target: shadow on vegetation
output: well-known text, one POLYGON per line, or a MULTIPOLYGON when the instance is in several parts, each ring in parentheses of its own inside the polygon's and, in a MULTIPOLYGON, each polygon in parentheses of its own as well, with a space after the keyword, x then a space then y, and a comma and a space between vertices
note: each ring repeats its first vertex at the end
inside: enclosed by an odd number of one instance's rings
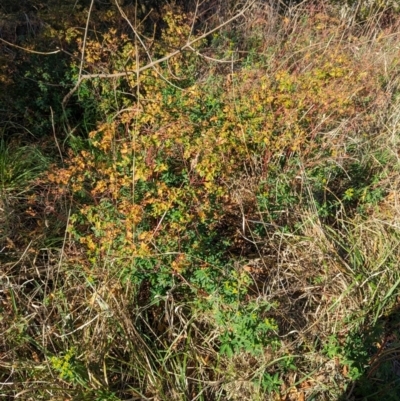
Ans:
POLYGON ((348 360, 349 366, 349 375, 354 376, 355 380, 347 386, 347 390, 338 401, 373 401, 380 400, 395 401, 400 399, 400 307, 398 306, 389 314, 379 319, 376 324, 366 328, 365 331, 361 328, 350 336, 345 345, 343 350, 348 360))

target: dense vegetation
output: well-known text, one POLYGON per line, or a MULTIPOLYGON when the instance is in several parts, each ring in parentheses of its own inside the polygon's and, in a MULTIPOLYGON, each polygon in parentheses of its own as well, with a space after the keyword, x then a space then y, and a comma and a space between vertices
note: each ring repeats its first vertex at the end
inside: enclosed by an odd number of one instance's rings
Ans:
POLYGON ((0 394, 7 399, 64 400, 398 400, 400 396, 399 374, 400 196, 400 78, 400 17, 396 1, 321 1, 285 2, 217 0, 193 1, 4 1, 0 7, 0 394))

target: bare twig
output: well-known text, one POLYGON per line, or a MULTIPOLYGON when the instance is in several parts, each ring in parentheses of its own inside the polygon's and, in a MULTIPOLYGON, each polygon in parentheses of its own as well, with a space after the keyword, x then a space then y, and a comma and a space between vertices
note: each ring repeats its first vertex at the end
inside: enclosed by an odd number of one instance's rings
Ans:
POLYGON ((215 32, 221 29, 225 26, 234 21, 244 14, 247 10, 248 11, 255 1, 253 0, 243 7, 241 11, 225 22, 194 39, 189 41, 184 45, 180 48, 176 50, 171 52, 165 56, 159 59, 151 61, 147 64, 139 68, 134 71, 127 71, 116 73, 82 74, 78 79, 75 85, 70 91, 64 98, 62 104, 64 110, 67 103, 71 97, 77 90, 80 86, 84 80, 97 78, 104 79, 118 78, 126 76, 134 75, 155 67, 155 66, 160 64, 181 53, 186 50, 190 50, 193 45, 203 39, 215 32))
POLYGON ((58 49, 54 51, 48 52, 43 52, 37 51, 22 47, 7 41, 2 38, 0 38, 0 41, 10 46, 20 49, 29 53, 37 54, 42 55, 49 55, 56 54, 62 51, 60 50, 62 49, 58 49))
POLYGON ((83 41, 82 48, 82 52, 80 66, 79 70, 78 79, 79 80, 82 74, 82 72, 85 56, 85 52, 87 37, 88 30, 90 19, 92 8, 93 8, 94 0, 92 0, 89 9, 86 24, 83 41))
MULTIPOLYGON (((135 41, 136 59, 136 68, 139 69, 138 54, 137 43, 138 41, 144 50, 148 58, 150 63, 154 63, 151 55, 147 47, 140 36, 135 28, 118 3, 118 0, 116 0, 116 4, 119 11, 122 17, 125 19, 132 30, 135 36, 135 41)), ((178 87, 171 82, 165 77, 155 68, 154 67, 154 71, 165 81, 169 84, 181 90, 182 89, 178 87)), ((137 92, 139 89, 139 71, 136 71, 137 81, 137 92)), ((137 26, 136 21, 135 24, 137 26)), ((126 75, 126 70, 125 73, 126 75)))
POLYGON ((53 134, 58 151, 63 165, 64 165, 63 155, 62 154, 61 149, 58 142, 55 129, 54 116, 53 110, 51 106, 50 108, 51 114, 51 118, 53 134))
POLYGON ((232 58, 228 60, 216 59, 205 55, 201 53, 191 46, 189 46, 189 49, 194 53, 200 57, 201 57, 209 61, 215 62, 218 63, 227 63, 231 64, 232 62, 232 58))

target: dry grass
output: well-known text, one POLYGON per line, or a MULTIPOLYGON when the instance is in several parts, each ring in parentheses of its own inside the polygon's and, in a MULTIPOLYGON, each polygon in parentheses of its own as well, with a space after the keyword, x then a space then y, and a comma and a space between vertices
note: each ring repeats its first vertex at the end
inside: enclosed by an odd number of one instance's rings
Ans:
MULTIPOLYGON (((8 399, 63 400, 275 400, 299 401, 307 399, 330 400, 357 393, 357 380, 378 383, 379 372, 388 363, 398 367, 398 346, 387 347, 387 336, 397 334, 397 313, 400 279, 397 267, 400 256, 399 137, 399 49, 398 16, 379 9, 366 15, 366 21, 353 14, 340 17, 336 9, 326 6, 316 8, 306 2, 281 14, 258 2, 236 28, 243 40, 242 56, 251 49, 261 60, 243 75, 248 80, 227 86, 232 107, 238 111, 237 101, 260 87, 266 68, 277 73, 285 68, 300 81, 326 63, 330 69, 339 55, 344 56, 343 67, 356 77, 365 96, 365 106, 357 102, 349 113, 320 115, 334 104, 335 90, 348 89, 328 82, 324 88, 328 101, 313 116, 300 145, 294 150, 283 147, 278 154, 251 154, 252 141, 245 141, 245 150, 250 155, 240 174, 228 181, 229 209, 216 227, 233 241, 225 268, 216 262, 196 260, 198 271, 213 270, 218 284, 209 289, 188 277, 178 264, 178 257, 171 262, 174 284, 155 295, 149 267, 137 267, 139 257, 104 253, 95 259, 71 232, 79 223, 70 218, 71 209, 80 207, 71 189, 52 188, 33 166, 15 163, 15 171, 30 171, 29 179, 5 178, 6 166, 1 165, 0 221, 5 222, 0 232, 0 245, 6 249, 0 260, 0 394, 8 399), (261 352, 243 349, 230 356, 219 351, 227 324, 237 324, 218 317, 221 311, 227 315, 237 307, 227 288, 233 282, 246 287, 242 303, 272 306, 262 317, 277 322, 261 352), (266 208, 260 201, 262 181, 274 176, 267 192, 275 195, 266 208), (42 203, 33 211, 22 190, 42 203), (32 210, 34 224, 27 226, 26 210, 32 210), (49 237, 60 234, 60 224, 66 228, 62 240, 49 237), (335 207, 322 210, 326 199, 335 207), (22 223, 12 214, 22 210, 22 223), (131 278, 140 273, 142 281, 131 278)), ((166 255, 160 251, 158 264, 151 265, 161 271, 166 255)), ((344 103, 359 95, 354 88, 344 103)), ((0 157, 9 158, 8 148, 3 147, 0 157)), ((185 253, 176 247, 171 253, 185 253)))

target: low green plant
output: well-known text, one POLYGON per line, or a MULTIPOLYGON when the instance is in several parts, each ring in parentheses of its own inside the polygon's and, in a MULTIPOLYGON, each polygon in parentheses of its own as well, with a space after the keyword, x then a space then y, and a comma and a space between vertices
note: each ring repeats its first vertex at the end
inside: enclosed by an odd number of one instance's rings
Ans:
POLYGON ((261 386, 262 390, 268 394, 274 393, 278 393, 283 382, 282 381, 279 376, 278 372, 271 374, 267 372, 265 372, 262 377, 261 384, 261 386))
POLYGON ((188 39, 203 35, 197 27, 212 24, 204 2, 191 15, 171 4, 146 13, 148 8, 120 2, 94 5, 92 12, 79 12, 70 28, 53 34, 75 55, 52 74, 50 58, 41 68, 36 57, 20 88, 32 79, 38 80, 17 104, 21 120, 31 127, 55 100, 54 120, 42 119, 35 128, 49 140, 34 147, 31 142, 5 140, 0 143, 0 212, 15 218, 2 233, 2 245, 16 250, 5 263, 6 278, 12 283, 1 304, 5 338, 2 346, 13 376, 1 373, 1 382, 14 382, 13 397, 37 386, 37 399, 51 397, 102 400, 128 399, 261 401, 274 397, 337 400, 350 381, 389 380, 388 388, 397 390, 389 363, 397 357, 397 348, 384 352, 377 346, 387 330, 378 324, 398 303, 399 288, 398 171, 398 105, 388 106, 396 97, 398 61, 395 30, 387 31, 373 19, 364 28, 345 23, 331 8, 304 2, 283 15, 254 3, 250 16, 244 13, 238 21, 187 48, 188 39), (59 111, 63 94, 47 85, 57 75, 62 88, 69 81, 79 82, 59 111), (38 95, 32 103, 33 112, 23 106, 36 87, 38 95), (43 153, 54 142, 50 169, 43 153), (60 139, 61 121, 70 126, 66 136, 60 139), (85 26, 86 15, 90 15, 87 33, 72 26, 85 26), (53 234, 62 231, 61 242, 53 234))

